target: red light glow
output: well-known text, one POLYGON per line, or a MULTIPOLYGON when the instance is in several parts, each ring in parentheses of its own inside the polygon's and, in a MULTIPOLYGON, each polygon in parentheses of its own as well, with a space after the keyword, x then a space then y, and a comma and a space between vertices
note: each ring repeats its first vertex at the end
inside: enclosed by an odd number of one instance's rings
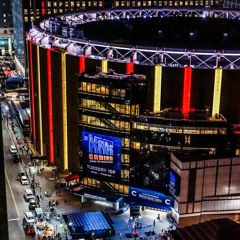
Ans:
POLYGON ((135 62, 131 61, 127 63, 126 68, 126 74, 130 74, 134 73, 134 63, 135 62))
POLYGON ((49 162, 52 163, 54 162, 54 150, 53 133, 53 122, 52 105, 52 77, 51 60, 51 51, 49 48, 47 51, 47 60, 48 82, 48 112, 49 130, 49 162))
POLYGON ((34 90, 35 92, 34 85, 33 67, 33 61, 32 56, 33 52, 32 47, 33 43, 31 42, 29 42, 29 52, 30 56, 29 59, 30 77, 30 85, 31 103, 31 114, 32 132, 32 136, 35 143, 36 139, 36 129, 35 112, 35 101, 34 96, 35 98, 34 90))
POLYGON ((185 67, 184 72, 184 79, 183 94, 182 111, 183 114, 185 114, 189 113, 190 109, 190 104, 191 90, 191 86, 192 72, 192 68, 188 66, 189 67, 185 67))
POLYGON ((80 56, 79 59, 79 73, 83 73, 85 70, 85 56, 80 56))

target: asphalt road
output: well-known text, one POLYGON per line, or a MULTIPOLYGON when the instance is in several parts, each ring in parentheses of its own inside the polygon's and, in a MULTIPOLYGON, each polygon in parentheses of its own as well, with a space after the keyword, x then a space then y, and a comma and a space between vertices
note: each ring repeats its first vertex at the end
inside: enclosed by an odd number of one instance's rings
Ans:
POLYGON ((22 167, 20 163, 13 163, 12 156, 9 150, 9 147, 12 142, 14 142, 13 135, 11 134, 11 130, 7 127, 7 123, 3 120, 3 128, 4 150, 5 169, 6 179, 6 185, 7 195, 6 193, 7 201, 8 216, 9 238, 10 240, 19 239, 26 239, 23 229, 22 224, 23 215, 24 211, 27 211, 27 205, 23 197, 24 189, 25 189, 16 179, 17 174, 21 171, 22 167))

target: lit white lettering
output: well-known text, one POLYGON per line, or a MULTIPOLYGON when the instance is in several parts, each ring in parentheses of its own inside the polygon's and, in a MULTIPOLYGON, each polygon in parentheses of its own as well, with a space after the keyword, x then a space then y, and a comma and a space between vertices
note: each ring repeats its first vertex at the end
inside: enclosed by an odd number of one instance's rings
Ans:
POLYGON ((137 196, 137 192, 136 191, 132 191, 132 195, 135 196, 137 196))

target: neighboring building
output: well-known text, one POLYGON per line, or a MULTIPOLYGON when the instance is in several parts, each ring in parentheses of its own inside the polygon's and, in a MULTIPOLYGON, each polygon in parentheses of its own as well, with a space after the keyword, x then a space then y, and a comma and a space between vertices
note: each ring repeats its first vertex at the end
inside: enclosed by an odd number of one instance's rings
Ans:
POLYGON ((0 56, 5 57, 12 55, 12 43, 13 35, 12 22, 12 18, 11 1, 5 0, 1 0, 0 3, 0 56))
POLYGON ((169 211, 172 218, 180 225, 185 225, 190 216, 195 223, 213 215, 227 214, 237 219, 237 203, 240 196, 239 180, 237 174, 239 166, 239 148, 240 98, 238 93, 240 65, 239 58, 240 54, 238 34, 233 34, 239 25, 238 12, 214 10, 180 9, 177 13, 171 9, 149 9, 130 10, 116 9, 69 14, 36 20, 33 27, 27 35, 28 44, 32 130, 32 140, 40 154, 48 157, 49 162, 73 173, 78 173, 81 186, 93 191, 88 196, 101 192, 124 196, 131 201, 147 207, 169 211), (189 24, 189 16, 193 25, 189 24))
POLYGON ((11 1, 7 0, 1 0, 0 3, 0 28, 12 28, 12 16, 11 1))
POLYGON ((232 9, 240 9, 240 1, 238 0, 224 0, 223 4, 223 8, 232 9))
POLYGON ((150 1, 146 1, 130 0, 131 1, 125 0, 114 0, 114 4, 113 6, 117 8, 120 7, 126 8, 127 7, 143 7, 141 8, 148 7, 177 7, 175 8, 184 7, 209 7, 218 8, 222 6, 222 0, 218 1, 219 0, 210 1, 206 0, 198 1, 197 0, 193 1, 178 1, 166 0, 168 1, 161 0, 153 1, 155 0, 150 1))

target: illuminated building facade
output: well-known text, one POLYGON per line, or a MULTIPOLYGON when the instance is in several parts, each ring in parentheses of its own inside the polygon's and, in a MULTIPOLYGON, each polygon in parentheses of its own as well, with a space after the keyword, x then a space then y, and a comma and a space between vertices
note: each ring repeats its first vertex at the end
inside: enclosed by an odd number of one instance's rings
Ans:
POLYGON ((0 28, 12 28, 12 16, 11 5, 9 1, 5 0, 1 0, 0 3, 0 17, 1 15, 0 22, 0 28))
POLYGON ((132 1, 125 0, 121 0, 119 1, 115 0, 114 3, 114 7, 132 7, 130 8, 139 7, 145 8, 148 7, 177 7, 175 8, 184 7, 209 7, 213 7, 218 8, 222 6, 222 0, 218 1, 219 0, 209 1, 204 0, 200 1, 196 0, 192 1, 174 1, 170 0, 166 1, 161 0, 153 1, 155 0, 149 1, 140 1, 130 0, 132 1))
POLYGON ((240 2, 237 0, 225 0, 223 4, 223 7, 229 9, 239 9, 240 7, 240 2))
MULTIPOLYGON (((25 51, 25 44, 24 40, 25 36, 25 32, 31 28, 31 23, 37 18, 55 14, 60 14, 64 13, 77 11, 85 9, 99 9, 122 8, 133 8, 156 7, 177 7, 175 8, 184 7, 205 7, 222 8, 222 0, 205 0, 197 1, 199 0, 189 1, 190 0, 182 1, 174 1, 170 0, 166 1, 162 0, 152 1, 137 1, 133 0, 129 1, 125 0, 121 1, 115 0, 71 0, 73 1, 65 0, 40 0, 42 1, 34 0, 26 0, 20 1, 16 0, 12 0, 12 16, 14 32, 14 41, 13 45, 15 50, 16 62, 18 68, 23 76, 28 76, 28 71, 25 71, 26 66, 28 66, 25 51)), ((3 20, 8 18, 8 11, 5 11, 5 6, 9 6, 9 1, 3 2, 4 6, 3 5, 4 14, 6 14, 6 17, 2 18, 3 20)))
MULTIPOLYGON (((110 42, 106 45, 104 29, 93 25, 94 29, 101 29, 102 42, 97 39, 88 40, 86 29, 92 25, 84 24, 92 21, 99 25, 102 19, 111 20, 104 22, 106 30, 110 29, 107 24, 114 24, 122 18, 126 21, 130 18, 133 27, 135 19, 139 21, 162 19, 167 22, 168 29, 171 19, 176 25, 176 14, 182 18, 190 16, 193 23, 197 18, 204 22, 213 18, 215 22, 225 17, 226 23, 232 26, 238 23, 238 12, 225 12, 218 10, 209 11, 184 9, 175 11, 170 9, 134 9, 130 11, 118 10, 83 12, 36 20, 27 37, 28 43, 32 124, 32 139, 41 155, 47 155, 50 163, 54 163, 61 169, 66 169, 74 173, 79 172, 80 184, 94 192, 101 191, 124 196, 147 207, 170 210, 174 219, 180 224, 184 225, 189 217, 196 217, 195 221, 202 221, 204 215, 219 215, 223 213, 237 217, 237 204, 240 194, 237 174, 240 164, 237 128, 230 131, 231 126, 240 124, 239 76, 240 65, 239 60, 238 39, 226 38, 226 28, 219 33, 224 41, 216 43, 217 49, 202 50, 202 42, 197 42, 201 48, 186 51, 185 45, 187 41, 180 41, 178 47, 171 48, 171 44, 165 48, 143 47, 142 42, 136 47, 110 42), (231 42, 224 51, 218 49, 227 41, 231 42), (57 36, 53 33, 55 25, 59 26, 57 36), (74 31, 66 36, 66 26, 74 31), (235 48, 233 52, 229 47, 235 48)), ((190 43, 194 43, 193 30, 188 33, 190 43)), ((141 30, 146 29, 154 29, 141 24, 141 30)), ((163 27, 160 33, 162 39, 166 30, 163 27)), ((152 45, 151 38, 147 38, 148 43, 152 45)), ((208 40, 213 36, 208 31, 208 40)), ((132 27, 130 32, 137 36, 132 27)), ((204 25, 210 27, 211 21, 204 25)))

